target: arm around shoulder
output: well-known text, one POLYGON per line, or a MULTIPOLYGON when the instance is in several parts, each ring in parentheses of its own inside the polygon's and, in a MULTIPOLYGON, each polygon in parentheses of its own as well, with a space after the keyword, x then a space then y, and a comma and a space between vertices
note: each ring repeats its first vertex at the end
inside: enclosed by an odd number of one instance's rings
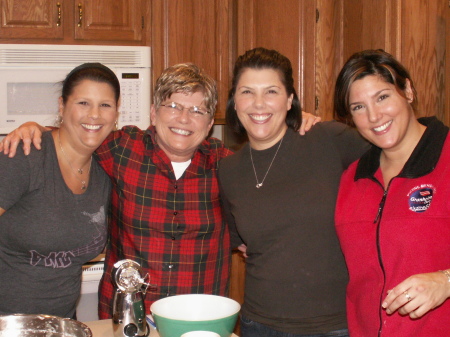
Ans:
POLYGON ((17 148, 19 145, 20 141, 23 141, 23 150, 25 155, 29 155, 31 148, 31 143, 39 150, 41 149, 41 145, 42 133, 51 129, 40 125, 34 122, 28 122, 23 124, 18 128, 9 133, 0 143, 0 152, 2 151, 11 158, 15 156, 17 148))

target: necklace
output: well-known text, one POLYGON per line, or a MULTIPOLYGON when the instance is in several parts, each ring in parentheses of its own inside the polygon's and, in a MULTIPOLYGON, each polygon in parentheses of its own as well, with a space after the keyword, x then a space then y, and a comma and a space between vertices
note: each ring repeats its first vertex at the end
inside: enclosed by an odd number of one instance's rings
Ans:
POLYGON ((280 142, 277 149, 275 154, 264 176, 261 182, 259 182, 253 160, 252 155, 252 150, 250 144, 249 145, 250 155, 253 168, 257 184, 256 183, 256 188, 258 188, 258 189, 263 186, 264 181, 275 159, 280 148, 284 137, 283 137, 280 142))
MULTIPOLYGON (((66 155, 61 143, 60 138, 60 133, 58 129, 58 139, 59 145, 63 155, 76 179, 81 182, 82 186, 81 185, 81 190, 86 190, 86 181, 78 177, 77 173, 81 175, 82 173, 83 175, 83 170, 84 169, 80 168, 76 170, 73 168, 67 156, 66 155)), ((92 157, 91 155, 89 166, 87 173, 89 175, 91 167, 92 161, 92 157)))

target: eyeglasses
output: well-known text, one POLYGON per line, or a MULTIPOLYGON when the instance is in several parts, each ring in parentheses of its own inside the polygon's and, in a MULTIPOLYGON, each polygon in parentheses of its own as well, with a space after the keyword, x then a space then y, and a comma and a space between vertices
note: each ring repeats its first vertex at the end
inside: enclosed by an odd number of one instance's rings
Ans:
POLYGON ((191 116, 195 117, 199 117, 206 116, 210 112, 205 109, 195 106, 194 106, 187 108, 180 104, 175 102, 170 102, 172 103, 162 104, 159 105, 172 110, 170 112, 173 114, 180 114, 184 111, 183 110, 187 109, 190 115, 191 116))

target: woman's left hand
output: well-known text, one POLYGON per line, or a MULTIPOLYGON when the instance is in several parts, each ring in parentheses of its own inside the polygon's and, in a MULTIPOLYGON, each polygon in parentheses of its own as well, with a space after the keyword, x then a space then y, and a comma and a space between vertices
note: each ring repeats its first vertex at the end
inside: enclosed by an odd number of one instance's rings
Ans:
POLYGON ((450 283, 446 275, 441 272, 432 272, 434 273, 419 274, 411 276, 396 286, 392 289, 388 291, 388 294, 384 300, 382 306, 389 315, 397 311, 402 315, 408 315, 414 319, 420 318, 429 311, 441 305, 446 299, 450 297, 450 283))
POLYGON ((303 135, 310 130, 312 126, 321 121, 321 117, 302 111, 302 122, 299 130, 299 134, 302 135, 303 135))
POLYGON ((240 244, 242 245, 238 246, 238 250, 241 251, 242 254, 244 258, 246 258, 249 256, 246 254, 247 248, 248 247, 244 244, 240 244))

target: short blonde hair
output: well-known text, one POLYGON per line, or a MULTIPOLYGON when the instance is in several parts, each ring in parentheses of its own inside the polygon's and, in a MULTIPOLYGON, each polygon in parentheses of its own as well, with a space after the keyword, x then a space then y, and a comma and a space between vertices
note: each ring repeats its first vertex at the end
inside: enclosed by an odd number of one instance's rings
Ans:
POLYGON ((165 69, 156 82, 154 93, 154 103, 157 110, 163 101, 171 97, 172 94, 177 93, 191 93, 200 92, 204 94, 205 98, 205 105, 212 118, 215 114, 218 97, 216 84, 215 80, 200 68, 192 63, 181 63, 165 69))

